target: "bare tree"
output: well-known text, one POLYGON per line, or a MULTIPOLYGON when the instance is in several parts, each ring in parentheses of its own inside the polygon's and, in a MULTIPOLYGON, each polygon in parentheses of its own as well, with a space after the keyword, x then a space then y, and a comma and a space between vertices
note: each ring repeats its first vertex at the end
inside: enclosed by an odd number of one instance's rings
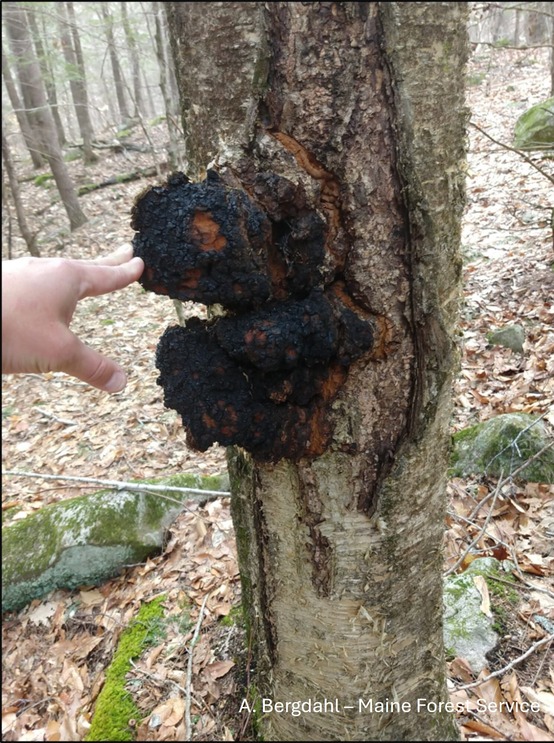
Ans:
POLYGON ((55 81, 51 67, 49 63, 49 59, 36 18, 36 8, 31 5, 26 11, 35 46, 37 58, 39 62, 49 105, 51 110, 57 133, 60 146, 63 146, 66 142, 65 134, 59 111, 55 81))
MULTIPOLYGON (((157 354, 167 399, 182 415, 191 441, 203 449, 215 441, 242 447, 230 451, 232 503, 248 629, 256 662, 258 694, 265 700, 261 722, 263 740, 451 740, 459 737, 447 702, 442 627, 442 546, 452 378, 458 365, 455 338, 461 262, 459 252, 465 132, 464 67, 467 55, 466 3, 285 3, 210 3, 166 3, 180 93, 189 177, 200 179, 211 161, 220 175, 207 182, 244 208, 243 223, 261 225, 247 249, 255 253, 262 290, 245 310, 237 309, 212 325, 170 329, 157 354), (305 326, 318 320, 325 329, 347 315, 354 325, 335 336, 338 350, 321 363, 299 341, 305 326), (311 714, 287 714, 277 701, 312 704, 311 714), (351 356, 340 350, 349 337, 365 347, 351 356), (324 322, 326 302, 334 309, 324 322)), ((193 228, 204 259, 213 241, 227 258, 220 291, 240 303, 257 284, 241 279, 242 261, 233 274, 232 250, 214 213, 193 212, 193 228)), ((204 285, 201 264, 179 278, 178 297, 191 292, 202 300, 202 286, 214 287, 215 272, 204 285)), ((162 191, 152 201, 164 225, 162 191)), ((176 179, 167 185, 176 192, 187 182, 176 179)), ((323 332, 313 349, 330 341, 323 332)))
POLYGON ((72 231, 88 221, 79 204, 76 190, 64 163, 50 109, 48 105, 38 63, 34 54, 31 37, 29 32, 23 3, 15 2, 5 2, 3 6, 5 25, 14 56, 16 57, 21 85, 33 109, 35 123, 39 128, 45 156, 51 169, 61 198, 67 213, 72 231))
POLYGON ((85 163, 92 163, 98 159, 92 148, 93 130, 90 115, 84 61, 72 2, 61 2, 56 4, 59 14, 59 24, 61 43, 66 65, 75 112, 81 136, 83 140, 83 151, 85 163))
POLYGON ((141 82, 141 73, 139 59, 139 55, 135 33, 130 23, 127 11, 127 2, 123 1, 120 3, 122 19, 129 55, 131 62, 134 95, 133 102, 135 108, 134 117, 144 116, 144 107, 141 82))
POLYGON ((160 2, 152 2, 155 24, 155 48, 160 74, 160 87, 164 103, 166 120, 169 137, 169 160, 173 168, 177 167, 178 153, 178 140, 179 134, 174 122, 175 108, 174 104, 175 96, 172 100, 170 93, 169 71, 172 64, 168 60, 167 49, 165 41, 164 24, 164 14, 160 2))
POLYGON ((27 117, 27 114, 23 104, 20 100, 16 85, 11 73, 7 55, 2 46, 2 73, 7 92, 24 140, 32 160, 34 167, 38 169, 44 166, 44 160, 42 156, 42 146, 35 136, 27 117))
POLYGON ((17 175, 10 150, 5 129, 4 123, 2 123, 2 156, 8 179, 9 186, 15 208, 18 223, 21 234, 27 245, 29 252, 34 256, 39 257, 40 253, 36 244, 36 233, 32 233, 28 225, 22 200, 17 175))
POLYGON ((118 105, 121 124, 125 124, 131 119, 127 106, 125 94, 125 87, 122 70, 119 62, 113 30, 113 18, 106 2, 101 2, 100 7, 104 25, 108 46, 118 105))

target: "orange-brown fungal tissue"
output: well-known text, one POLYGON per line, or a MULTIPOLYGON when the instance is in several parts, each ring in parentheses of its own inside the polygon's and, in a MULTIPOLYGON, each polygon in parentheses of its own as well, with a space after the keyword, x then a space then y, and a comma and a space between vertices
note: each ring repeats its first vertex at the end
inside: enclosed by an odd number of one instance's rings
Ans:
POLYGON ((215 172, 209 172, 205 182, 191 183, 182 173, 171 176, 165 185, 153 187, 137 199, 132 214, 134 252, 145 261, 145 270, 140 280, 145 289, 179 299, 224 306, 228 314, 209 321, 193 318, 183 326, 168 327, 159 342, 156 357, 165 404, 180 414, 191 445, 202 451, 214 443, 241 446, 262 462, 318 456, 331 444, 333 429, 329 407, 346 378, 350 364, 374 348, 379 325, 347 298, 341 276, 330 276, 323 270, 328 229, 324 217, 307 206, 304 190, 283 177, 268 173, 258 175, 248 191, 226 186, 215 172))

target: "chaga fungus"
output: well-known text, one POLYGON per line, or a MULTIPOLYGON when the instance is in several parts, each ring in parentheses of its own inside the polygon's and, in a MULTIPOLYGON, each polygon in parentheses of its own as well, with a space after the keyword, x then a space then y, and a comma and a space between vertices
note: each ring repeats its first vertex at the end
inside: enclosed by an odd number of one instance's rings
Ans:
POLYGON ((260 461, 274 461, 286 457, 294 460, 320 454, 331 444, 332 426, 328 408, 346 378, 349 364, 374 348, 379 325, 359 312, 339 281, 322 280, 327 232, 325 222, 315 210, 309 210, 302 188, 276 174, 259 174, 248 192, 225 185, 214 171, 201 183, 191 183, 182 173, 172 175, 164 186, 155 186, 139 196, 132 210, 134 252, 146 262, 140 282, 146 289, 178 299, 222 305, 228 314, 206 322, 194 317, 184 326, 169 327, 159 341, 156 357, 165 404, 181 415, 191 446, 203 451, 214 443, 242 446, 260 461))

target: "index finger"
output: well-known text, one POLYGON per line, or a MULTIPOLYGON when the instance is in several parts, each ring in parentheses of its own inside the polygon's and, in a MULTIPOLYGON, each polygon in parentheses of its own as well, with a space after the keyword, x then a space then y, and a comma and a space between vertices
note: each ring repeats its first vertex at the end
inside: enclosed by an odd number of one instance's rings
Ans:
POLYGON ((80 287, 79 298, 102 295, 108 293, 124 288, 139 278, 144 270, 144 263, 141 258, 135 257, 125 263, 118 265, 96 265, 91 263, 81 266, 80 275, 80 287))

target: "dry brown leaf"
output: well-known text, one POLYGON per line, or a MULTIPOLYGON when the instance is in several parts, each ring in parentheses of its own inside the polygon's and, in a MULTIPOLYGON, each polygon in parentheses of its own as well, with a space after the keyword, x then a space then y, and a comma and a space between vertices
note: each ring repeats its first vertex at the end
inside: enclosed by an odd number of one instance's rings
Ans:
POLYGON ((492 612, 490 606, 490 598, 488 588, 486 581, 484 577, 480 575, 473 576, 473 581, 475 585, 481 596, 481 600, 480 611, 488 617, 492 617, 492 612))

